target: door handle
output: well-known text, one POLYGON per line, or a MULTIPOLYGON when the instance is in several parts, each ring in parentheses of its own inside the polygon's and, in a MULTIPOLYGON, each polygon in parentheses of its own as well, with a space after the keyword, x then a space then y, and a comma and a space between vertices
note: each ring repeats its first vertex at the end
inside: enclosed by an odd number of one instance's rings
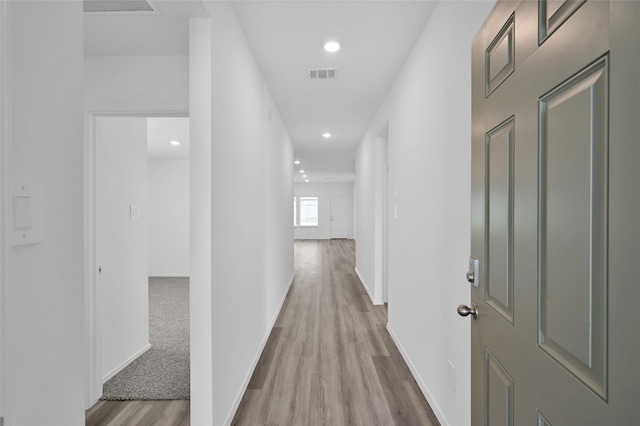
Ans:
POLYGON ((470 315, 474 318, 472 319, 477 319, 478 315, 478 311, 476 305, 472 303, 470 308, 469 306, 463 304, 458 306, 457 311, 457 313, 461 316, 465 317, 470 315))

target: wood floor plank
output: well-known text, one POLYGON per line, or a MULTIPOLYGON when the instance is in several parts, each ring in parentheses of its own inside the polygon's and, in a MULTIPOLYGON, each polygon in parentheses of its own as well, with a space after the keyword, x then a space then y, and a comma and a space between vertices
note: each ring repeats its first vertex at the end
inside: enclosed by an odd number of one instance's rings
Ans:
POLYGON ((109 424, 111 426, 140 425, 153 407, 145 401, 132 401, 128 403, 119 402, 124 407, 119 413, 109 424))
POLYGON ((274 327, 271 332, 271 333, 259 360, 256 369, 256 374, 253 375, 247 389, 263 389, 266 376, 274 359, 275 354, 282 332, 282 327, 274 327))
POLYGON ((350 240, 303 240, 295 242, 295 262, 296 276, 275 326, 282 331, 271 335, 266 347, 265 363, 260 361, 251 383, 260 383, 262 388, 247 389, 232 423, 236 425, 398 425, 439 425, 398 350, 386 329, 387 306, 372 306, 365 289, 354 272, 355 244, 350 240))
POLYGON ((190 401, 184 400, 178 401, 100 401, 87 411, 85 417, 85 422, 86 426, 189 426, 190 422, 190 401))
POLYGON ((86 426, 103 426, 110 425, 111 423, 120 413, 127 406, 119 401, 99 401, 90 411, 86 416, 86 426))

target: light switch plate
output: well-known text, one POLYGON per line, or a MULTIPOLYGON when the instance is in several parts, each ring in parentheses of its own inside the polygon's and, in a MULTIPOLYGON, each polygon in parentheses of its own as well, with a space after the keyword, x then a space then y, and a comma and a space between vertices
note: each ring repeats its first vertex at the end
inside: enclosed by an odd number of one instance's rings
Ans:
POLYGON ((15 187, 13 193, 12 240, 12 246, 40 243, 44 240, 42 200, 43 199, 41 186, 34 184, 20 184, 15 187))
POLYGON ((135 221, 142 219, 141 218, 141 209, 140 205, 135 204, 131 204, 130 207, 130 220, 135 221))
POLYGON ((33 228, 32 202, 32 197, 30 196, 19 195, 14 197, 14 229, 19 230, 25 230, 33 228))

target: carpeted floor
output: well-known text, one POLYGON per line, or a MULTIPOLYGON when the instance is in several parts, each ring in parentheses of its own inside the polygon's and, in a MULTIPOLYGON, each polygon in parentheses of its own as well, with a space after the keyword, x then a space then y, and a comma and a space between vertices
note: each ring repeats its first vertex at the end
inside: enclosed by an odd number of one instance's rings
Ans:
POLYGON ((186 400, 190 398, 189 314, 189 278, 149 278, 149 320, 151 348, 106 383, 103 388, 103 400, 186 400))

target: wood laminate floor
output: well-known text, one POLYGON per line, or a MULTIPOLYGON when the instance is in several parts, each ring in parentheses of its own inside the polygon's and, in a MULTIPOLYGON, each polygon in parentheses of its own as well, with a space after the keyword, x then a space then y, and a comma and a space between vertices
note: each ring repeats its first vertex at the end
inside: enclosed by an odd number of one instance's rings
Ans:
POLYGON ((385 306, 373 306, 354 270, 355 247, 353 240, 302 240, 295 243, 296 277, 233 421, 233 425, 308 426, 331 425, 365 425, 369 426, 414 425, 429 426, 439 424, 386 329, 387 313, 385 306))
MULTIPOLYGON (((400 425, 440 426, 386 329, 387 311, 384 306, 373 306, 354 271, 355 246, 353 240, 302 240, 295 243, 296 277, 233 421, 234 425, 294 426, 347 425, 385 426, 400 425)), ((86 413, 86 426, 189 426, 189 401, 100 401, 86 413)))
POLYGON ((86 412, 86 426, 189 426, 190 422, 190 401, 186 400, 177 400, 173 401, 100 401, 86 412))

